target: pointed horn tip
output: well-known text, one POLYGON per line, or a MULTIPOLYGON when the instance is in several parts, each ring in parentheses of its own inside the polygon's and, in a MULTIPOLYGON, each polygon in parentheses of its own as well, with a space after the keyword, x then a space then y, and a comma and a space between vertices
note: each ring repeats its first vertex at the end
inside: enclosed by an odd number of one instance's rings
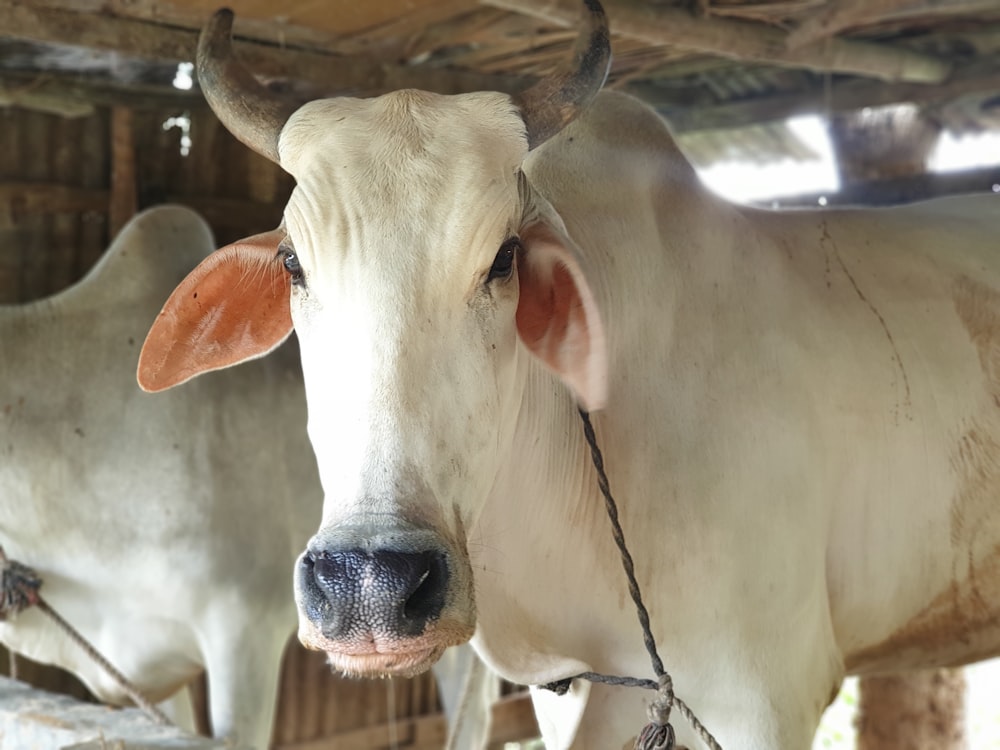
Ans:
POLYGON ((220 8, 212 14, 203 27, 199 37, 198 48, 199 54, 208 47, 230 43, 235 14, 230 8, 220 8))
POLYGON ((582 27, 573 45, 572 55, 565 61, 557 72, 542 79, 525 91, 513 97, 525 122, 529 150, 533 150, 561 130, 576 117, 580 110, 591 102, 603 86, 610 72, 612 59, 609 29, 603 8, 598 0, 581 0, 582 27))
POLYGON ((219 28, 227 25, 231 28, 235 15, 234 11, 230 8, 226 7, 222 7, 215 11, 212 15, 209 21, 209 26, 219 28))
POLYGON ((275 94, 258 81, 251 72, 241 64, 233 49, 232 41, 233 11, 226 7, 216 11, 206 22, 199 37, 196 58, 196 67, 198 83, 210 107, 228 131, 245 145, 275 163, 280 164, 277 143, 281 131, 287 119, 302 103, 296 99, 275 94))
POLYGON ((585 9, 590 12, 592 16, 603 18, 606 18, 605 10, 599 0, 584 0, 585 9))

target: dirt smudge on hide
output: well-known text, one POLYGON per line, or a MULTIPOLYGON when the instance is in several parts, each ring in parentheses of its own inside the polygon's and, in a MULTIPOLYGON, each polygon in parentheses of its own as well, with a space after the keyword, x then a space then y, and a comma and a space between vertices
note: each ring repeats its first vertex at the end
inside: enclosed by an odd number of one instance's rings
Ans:
MULTIPOLYGON (((899 371, 903 386, 904 393, 902 406, 906 411, 907 418, 912 421, 912 403, 910 383, 899 351, 891 331, 884 317, 881 313, 865 294, 848 268, 841 255, 837 244, 829 232, 827 224, 824 220, 820 226, 821 233, 820 244, 824 249, 827 266, 827 286, 831 288, 830 277, 830 253, 860 300, 872 314, 875 318, 885 335, 891 350, 891 358, 894 364, 899 371)), ((901 408, 898 402, 892 413, 898 425, 901 408)))
POLYGON ((1000 655, 1000 611, 989 603, 990 596, 996 601, 1000 579, 1000 545, 994 545, 987 557, 974 565, 971 557, 966 559, 966 577, 960 581, 955 580, 914 617, 882 642, 846 655, 845 664, 848 673, 860 675, 885 673, 911 669, 921 669, 945 666, 959 666, 1000 655))
POLYGON ((964 277, 956 283, 954 299, 957 312, 977 352, 983 375, 984 405, 975 418, 967 420, 951 454, 951 466, 958 484, 952 500, 950 537, 953 555, 951 584, 912 619, 883 642, 847 656, 848 671, 865 674, 902 668, 960 665, 1000 654, 1000 410, 996 409, 1000 402, 1000 293, 964 277))
POLYGON ((955 285, 954 298, 956 311, 977 351, 993 404, 1000 409, 1000 293, 993 289, 968 277, 960 277, 955 285))

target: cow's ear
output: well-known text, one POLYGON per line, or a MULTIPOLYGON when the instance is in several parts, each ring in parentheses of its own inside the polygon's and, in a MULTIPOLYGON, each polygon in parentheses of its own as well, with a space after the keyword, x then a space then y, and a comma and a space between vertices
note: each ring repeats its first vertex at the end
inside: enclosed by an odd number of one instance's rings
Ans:
POLYGON ((151 327, 140 354, 137 377, 140 386, 147 391, 155 392, 183 383, 197 375, 263 356, 282 343, 293 331, 289 303, 291 279, 278 254, 278 244, 284 235, 276 229, 235 243, 214 252, 193 270, 172 293, 151 327))
POLYGON ((518 260, 519 299, 516 315, 517 329, 524 345, 568 385, 585 409, 594 410, 604 407, 607 394, 607 359, 604 333, 597 305, 570 242, 547 222, 539 220, 523 228, 519 235, 525 251, 518 260))

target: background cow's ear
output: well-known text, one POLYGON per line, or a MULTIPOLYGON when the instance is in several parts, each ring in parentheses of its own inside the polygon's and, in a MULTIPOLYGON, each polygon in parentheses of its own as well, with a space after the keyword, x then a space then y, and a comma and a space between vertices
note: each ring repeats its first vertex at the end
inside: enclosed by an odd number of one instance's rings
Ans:
POLYGON ((523 228, 519 235, 526 251, 518 260, 519 299, 516 317, 518 332, 525 346, 570 387, 583 407, 588 410, 595 410, 605 406, 607 386, 607 357, 603 328, 596 303, 569 241, 546 221, 539 220, 523 228))
POLYGON ((140 355, 137 375, 139 384, 146 391, 160 391, 182 383, 202 373, 223 368, 267 354, 283 342, 293 329, 289 305, 291 280, 278 255, 278 245, 283 235, 278 231, 272 231, 240 241, 214 252, 193 270, 172 293, 150 329, 140 355))

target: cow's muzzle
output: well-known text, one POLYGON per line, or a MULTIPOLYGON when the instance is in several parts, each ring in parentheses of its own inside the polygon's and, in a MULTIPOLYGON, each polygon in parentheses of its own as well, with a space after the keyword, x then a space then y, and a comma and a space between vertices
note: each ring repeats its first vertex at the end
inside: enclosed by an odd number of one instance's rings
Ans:
POLYGON ((390 550, 354 550, 307 552, 300 560, 303 584, 314 592, 312 598, 318 606, 310 613, 311 619, 323 622, 323 634, 333 640, 348 640, 368 634, 411 637, 422 635, 428 624, 439 617, 444 606, 449 575, 445 554, 440 551, 403 552, 390 550))
POLYGON ((398 535, 346 545, 343 536, 336 545, 313 543, 300 558, 296 570, 296 591, 300 612, 300 639, 308 647, 325 651, 336 668, 355 675, 411 674, 428 669, 446 648, 468 640, 475 626, 471 607, 452 606, 455 590, 470 587, 453 584, 466 576, 452 574, 453 557, 445 545, 428 543, 427 534, 401 542, 398 535))

